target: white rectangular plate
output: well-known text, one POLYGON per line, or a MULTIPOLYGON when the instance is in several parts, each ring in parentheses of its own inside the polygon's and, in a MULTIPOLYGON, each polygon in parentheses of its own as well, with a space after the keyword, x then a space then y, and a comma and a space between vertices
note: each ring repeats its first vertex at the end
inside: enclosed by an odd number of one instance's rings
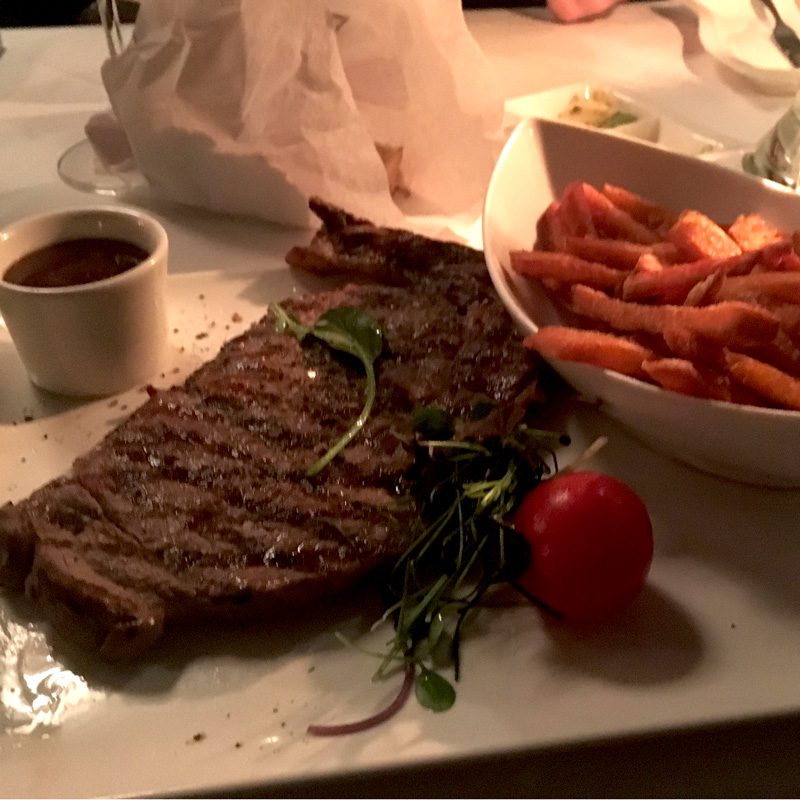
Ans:
MULTIPOLYGON (((611 440, 591 464, 630 483, 647 502, 655 527, 656 555, 648 588, 620 622, 588 633, 546 623, 532 607, 484 609, 467 629, 457 703, 451 711, 436 716, 411 701, 391 723, 353 738, 313 739, 304 732, 309 723, 351 720, 377 710, 394 694, 397 685, 370 683, 377 662, 363 653, 342 647, 333 634, 339 631, 381 651, 390 631, 367 632, 382 609, 369 590, 336 607, 320 609, 296 621, 185 636, 141 666, 114 669, 86 660, 68 665, 87 680, 91 692, 53 729, 0 734, 0 796, 99 796, 204 792, 217 795, 246 787, 269 787, 310 778, 373 773, 380 769, 523 751, 800 710, 800 612, 800 554, 795 530, 800 493, 761 490, 722 481, 680 466, 636 444, 620 428, 590 408, 568 403, 548 413, 541 424, 563 423, 575 442, 561 457, 565 464, 599 434, 611 440)), ((0 386, 0 502, 18 499, 63 470, 143 395, 137 393, 59 411, 33 395, 19 380, 0 386)), ((266 273, 196 273, 170 279, 175 365, 154 383, 174 381, 263 312, 267 302, 288 295, 297 279, 286 270, 266 273)), ((0 599, 0 632, 26 623, 27 610, 0 599)), ((13 353, 0 327, 0 357, 13 372, 13 353)))
POLYGON ((647 141, 668 150, 697 157, 718 159, 732 148, 739 148, 739 143, 731 141, 723 142, 695 132, 669 115, 640 102, 618 88, 595 82, 582 82, 557 87, 539 92, 510 99, 505 102, 506 124, 511 128, 522 120, 530 118, 560 120, 560 116, 575 95, 583 96, 586 92, 595 89, 605 90, 618 100, 621 110, 634 114, 637 118, 636 122, 614 128, 603 129, 604 133, 647 141))

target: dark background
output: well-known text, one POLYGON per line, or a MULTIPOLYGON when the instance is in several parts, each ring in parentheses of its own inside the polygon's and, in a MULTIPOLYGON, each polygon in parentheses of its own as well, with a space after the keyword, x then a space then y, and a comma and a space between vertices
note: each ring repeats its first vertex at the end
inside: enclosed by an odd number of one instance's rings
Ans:
MULTIPOLYGON (((15 27, 83 24, 98 24, 99 20, 96 3, 90 0, 0 0, 0 27, 15 27)), ((123 21, 129 22, 135 19, 138 3, 133 0, 118 0, 118 6, 123 21)))
MULTIPOLYGON (((0 27, 39 26, 78 24, 95 24, 100 22, 95 2, 87 0, 0 0, 0 27)), ((545 0, 462 0, 465 8, 545 6, 545 0)), ((130 22, 135 19, 138 3, 134 0, 118 0, 118 5, 123 21, 130 22)))
MULTIPOLYGON (((0 27, 14 27, 80 24, 96 24, 100 21, 95 1, 86 0, 0 0, 0 27)), ((514 8, 546 5, 546 0, 462 0, 464 8, 514 8)), ((139 5, 137 0, 117 0, 122 22, 134 22, 139 5)), ((645 2, 648 0, 632 0, 636 2, 645 2)))

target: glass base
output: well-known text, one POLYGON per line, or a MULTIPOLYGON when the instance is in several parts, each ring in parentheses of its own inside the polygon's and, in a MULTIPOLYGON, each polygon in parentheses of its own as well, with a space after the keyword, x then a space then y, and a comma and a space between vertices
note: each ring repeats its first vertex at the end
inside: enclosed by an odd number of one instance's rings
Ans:
POLYGON ((118 196, 145 185, 146 181, 142 175, 134 169, 126 170, 110 170, 103 165, 97 157, 91 144, 87 138, 70 147, 62 156, 57 163, 58 174, 65 184, 81 191, 108 196, 118 196))

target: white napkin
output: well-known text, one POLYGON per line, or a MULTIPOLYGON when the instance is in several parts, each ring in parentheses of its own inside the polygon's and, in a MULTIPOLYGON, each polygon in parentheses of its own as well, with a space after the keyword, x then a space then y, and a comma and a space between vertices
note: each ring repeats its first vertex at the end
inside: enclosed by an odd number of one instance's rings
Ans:
POLYGON ((125 139, 134 162, 157 195, 227 213, 253 215, 276 222, 303 225, 311 224, 305 201, 313 194, 381 224, 403 224, 409 215, 459 215, 478 210, 500 145, 503 107, 482 54, 466 28, 460 0, 213 0, 142 0, 131 44, 103 65, 102 74, 114 114, 91 119, 86 131, 99 156, 108 164, 125 162, 125 139))

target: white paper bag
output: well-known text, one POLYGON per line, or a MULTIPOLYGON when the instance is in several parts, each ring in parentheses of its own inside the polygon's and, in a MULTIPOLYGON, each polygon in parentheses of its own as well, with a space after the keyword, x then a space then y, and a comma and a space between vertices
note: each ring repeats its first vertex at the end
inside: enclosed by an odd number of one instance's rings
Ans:
MULTIPOLYGON (((127 137, 134 162, 156 195, 222 212, 251 215, 282 223, 310 225, 307 198, 314 195, 382 224, 403 224, 406 214, 458 215, 479 207, 499 147, 503 108, 482 54, 466 28, 459 0, 142 0, 131 44, 103 65, 102 74, 121 137, 127 137)), ((107 125, 100 137, 86 129, 101 157, 112 141, 107 125)))

